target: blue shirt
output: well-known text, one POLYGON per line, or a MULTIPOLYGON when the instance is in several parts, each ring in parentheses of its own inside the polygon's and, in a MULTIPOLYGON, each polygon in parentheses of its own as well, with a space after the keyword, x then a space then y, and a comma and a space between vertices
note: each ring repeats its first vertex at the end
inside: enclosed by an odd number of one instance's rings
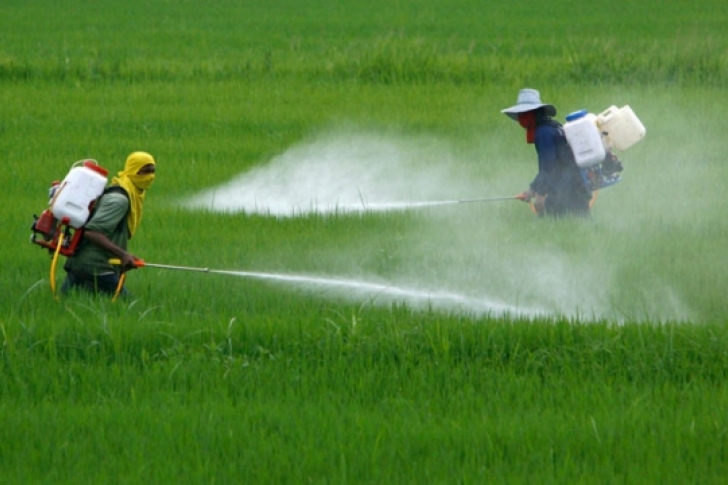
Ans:
POLYGON ((535 146, 538 156, 538 173, 531 185, 531 190, 538 194, 545 195, 555 198, 590 198, 591 194, 585 186, 579 169, 576 165, 570 148, 559 124, 547 118, 539 120, 535 134, 535 146))

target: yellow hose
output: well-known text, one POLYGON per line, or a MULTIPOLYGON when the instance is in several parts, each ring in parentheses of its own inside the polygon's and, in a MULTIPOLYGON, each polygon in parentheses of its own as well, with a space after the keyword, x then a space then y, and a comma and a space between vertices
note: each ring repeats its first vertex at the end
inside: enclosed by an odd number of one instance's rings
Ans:
POLYGON ((116 290, 112 299, 112 303, 116 301, 123 287, 126 275, 126 273, 122 272, 120 276, 118 285, 117 286, 116 290))
POLYGON ((50 283, 52 294, 57 301, 58 297, 56 293, 55 275, 56 271, 57 262, 61 247, 62 247, 63 241, 64 236, 62 230, 59 233, 57 246, 52 260, 50 271, 50 283))
POLYGON ((591 199, 590 198, 589 206, 590 210, 592 208, 598 197, 600 191, 596 190, 594 192, 593 190, 593 195, 591 199))
MULTIPOLYGON (((126 273, 122 270, 118 284, 111 302, 115 302, 120 294, 124 284, 126 273)), ((107 261, 113 265, 121 265, 121 258, 111 258, 107 261)))

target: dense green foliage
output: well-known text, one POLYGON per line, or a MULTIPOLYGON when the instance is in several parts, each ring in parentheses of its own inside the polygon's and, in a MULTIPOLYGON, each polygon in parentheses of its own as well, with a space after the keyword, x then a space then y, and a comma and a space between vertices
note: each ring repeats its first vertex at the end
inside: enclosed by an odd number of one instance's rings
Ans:
POLYGON ((571 0, 548 2, 456 2, 428 1, 360 3, 330 0, 299 2, 275 1, 258 6, 218 1, 202 6, 180 2, 98 3, 80 10, 67 2, 49 2, 35 8, 16 5, 1 6, 5 51, 0 59, 0 80, 85 80, 129 82, 242 79, 259 80, 291 76, 307 81, 398 83, 427 83, 439 81, 458 83, 507 83, 529 81, 543 85, 570 83, 606 83, 723 86, 728 79, 728 48, 724 34, 728 16, 720 1, 672 2, 668 5, 637 1, 593 4, 571 0), (44 19, 42 31, 36 30, 38 17, 44 19))
POLYGON ((723 123, 728 75, 727 11, 721 1, 589 3, 581 2, 374 1, 258 2, 100 2, 10 0, 0 4, 0 156, 5 167, 0 308, 0 483, 154 482, 325 483, 722 483, 726 475, 728 332, 725 323, 728 266, 724 257, 728 228, 719 198, 727 175, 723 123), (539 89, 563 111, 632 103, 648 128, 648 139, 626 154, 625 181, 599 197, 592 223, 538 221, 521 205, 473 206, 418 212, 312 215, 281 218, 257 214, 218 214, 180 208, 182 198, 219 184, 323 133, 371 132, 406 140, 445 139, 449 150, 486 196, 522 189, 535 170, 521 133, 499 113, 525 84, 539 89), (64 175, 73 161, 92 156, 114 171, 137 148, 155 154, 160 168, 132 251, 150 261, 229 269, 372 279, 397 285, 422 279, 474 289, 528 306, 553 293, 558 309, 533 318, 387 300, 383 295, 356 296, 233 276, 140 270, 128 276, 135 298, 115 303, 81 294, 54 301, 49 290, 48 256, 27 242, 31 215, 42 210, 48 182, 64 175))
POLYGON ((548 321, 529 325, 502 320, 480 321, 395 309, 333 314, 331 308, 298 302, 294 319, 287 308, 271 306, 264 314, 216 323, 197 316, 161 324, 158 309, 134 320, 132 308, 94 304, 89 307, 72 306, 75 320, 62 317, 43 326, 12 330, 4 354, 1 392, 4 438, 0 447, 4 470, 20 478, 37 469, 49 481, 122 481, 325 482, 451 483, 514 482, 590 482, 596 478, 626 482, 720 482, 725 471, 725 372, 728 356, 728 337, 723 326, 687 328, 629 325, 621 328, 548 321))

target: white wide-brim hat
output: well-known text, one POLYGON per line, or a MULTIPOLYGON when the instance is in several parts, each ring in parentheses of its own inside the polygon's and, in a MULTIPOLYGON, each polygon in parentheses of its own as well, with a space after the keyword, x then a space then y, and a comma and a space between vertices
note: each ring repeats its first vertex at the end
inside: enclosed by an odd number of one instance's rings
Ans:
POLYGON ((550 104, 542 103, 540 97, 539 91, 532 89, 521 89, 518 94, 516 105, 502 110, 501 112, 505 114, 514 120, 518 121, 518 114, 535 110, 544 107, 547 116, 556 116, 556 110, 554 106, 550 104))

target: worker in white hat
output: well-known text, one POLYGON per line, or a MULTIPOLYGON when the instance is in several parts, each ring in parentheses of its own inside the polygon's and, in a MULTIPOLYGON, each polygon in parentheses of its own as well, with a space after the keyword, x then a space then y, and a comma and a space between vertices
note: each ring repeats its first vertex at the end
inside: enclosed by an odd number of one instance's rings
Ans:
POLYGON ((541 101, 539 92, 534 89, 521 89, 518 94, 516 105, 500 111, 518 122, 526 131, 526 141, 530 144, 534 144, 538 155, 538 173, 528 189, 516 198, 529 202, 533 199, 537 213, 558 217, 567 215, 590 216, 589 204, 592 194, 585 184, 560 124, 551 118, 557 114, 554 106, 541 101))

